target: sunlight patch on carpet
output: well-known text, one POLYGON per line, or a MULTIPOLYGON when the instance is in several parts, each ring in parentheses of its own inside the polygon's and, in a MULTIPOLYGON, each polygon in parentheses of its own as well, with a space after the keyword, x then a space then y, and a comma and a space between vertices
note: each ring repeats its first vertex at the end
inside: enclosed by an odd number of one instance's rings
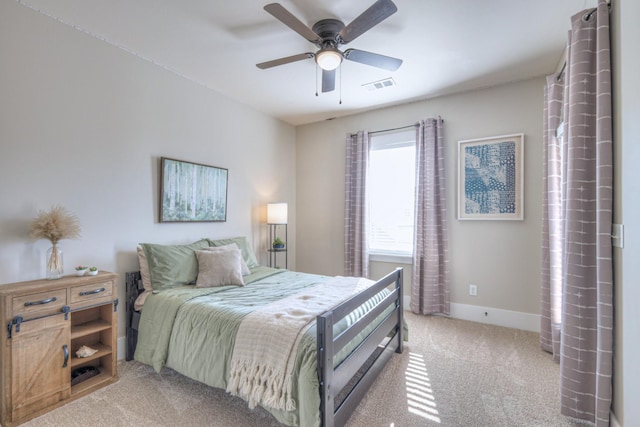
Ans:
POLYGON ((441 422, 434 395, 425 365, 423 356, 415 353, 409 353, 409 363, 405 371, 405 385, 406 385, 408 412, 437 423, 441 422))

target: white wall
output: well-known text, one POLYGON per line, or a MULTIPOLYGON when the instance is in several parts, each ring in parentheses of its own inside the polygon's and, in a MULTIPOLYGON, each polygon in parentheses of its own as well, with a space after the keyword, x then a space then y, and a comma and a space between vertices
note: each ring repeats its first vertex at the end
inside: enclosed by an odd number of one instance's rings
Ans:
POLYGON ((638 169, 640 161, 640 59, 638 44, 640 33, 638 22, 640 15, 640 2, 612 0, 612 41, 614 104, 615 200, 614 221, 625 225, 625 248, 614 250, 615 270, 614 296, 615 305, 614 414, 622 426, 640 426, 640 364, 640 317, 637 312, 640 305, 640 218, 640 180, 638 169))
MULTIPOLYGON (((450 264, 452 291, 451 298, 453 303, 474 305, 524 313, 538 314, 540 301, 541 227, 542 115, 544 80, 540 78, 491 88, 392 107, 297 128, 297 200, 298 220, 296 253, 298 269, 323 274, 343 274, 343 227, 345 134, 359 130, 373 131, 413 124, 421 119, 438 115, 444 119, 447 163, 447 179, 448 215, 450 234, 450 264), (521 132, 525 134, 525 221, 460 221, 456 220, 457 140, 495 136, 521 132), (468 284, 478 285, 478 297, 468 296, 468 284)), ((378 274, 385 268, 390 271, 395 265, 389 264, 382 267, 374 265, 371 272, 378 274)))
MULTIPOLYGON (((12 1, 1 1, 0 10, 0 284, 44 277, 44 254, 50 243, 29 239, 29 223, 38 212, 58 203, 78 215, 82 226, 82 237, 78 240, 63 240, 60 245, 64 252, 65 270, 69 275, 76 264, 94 265, 120 274, 119 294, 124 299, 124 272, 138 269, 135 247, 138 242, 185 243, 204 237, 248 236, 261 260, 266 263, 265 203, 272 201, 289 201, 291 208, 290 218, 295 219, 295 133, 294 128, 85 34, 39 14, 12 1), (163 156, 229 168, 228 221, 220 223, 158 224, 159 160, 163 156)), ((291 221, 289 240, 295 248, 295 221, 291 221)), ((120 336, 124 330, 124 310, 120 310, 120 336)), ((295 267, 295 254, 290 254, 289 265, 295 267)))

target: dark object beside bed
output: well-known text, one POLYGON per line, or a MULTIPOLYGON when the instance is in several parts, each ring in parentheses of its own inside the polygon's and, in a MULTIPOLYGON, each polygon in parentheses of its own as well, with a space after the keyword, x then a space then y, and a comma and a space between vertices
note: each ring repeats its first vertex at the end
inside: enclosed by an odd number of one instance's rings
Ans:
MULTIPOLYGON (((402 310, 402 269, 400 268, 383 278, 370 287, 317 317, 317 369, 320 386, 319 394, 321 402, 320 413, 322 426, 344 425, 393 353, 402 353, 403 347, 402 310), (333 325, 384 289, 393 286, 390 293, 363 317, 337 336, 333 335, 333 325), (350 354, 342 363, 332 369, 334 357, 344 345, 352 340, 384 312, 392 309, 371 333, 350 354), (347 393, 343 390, 348 383, 350 389, 347 393), (338 393, 342 399, 337 401, 338 393)), ((126 331, 127 344, 126 360, 132 360, 137 342, 138 326, 142 314, 134 309, 134 302, 143 289, 139 272, 126 273, 127 322, 126 331)))
POLYGON ((136 346, 137 345, 138 329, 141 313, 134 309, 135 302, 138 297, 144 290, 140 272, 136 271, 137 272, 126 272, 126 308, 127 312, 126 331, 126 353, 125 360, 128 361, 133 360, 136 346))

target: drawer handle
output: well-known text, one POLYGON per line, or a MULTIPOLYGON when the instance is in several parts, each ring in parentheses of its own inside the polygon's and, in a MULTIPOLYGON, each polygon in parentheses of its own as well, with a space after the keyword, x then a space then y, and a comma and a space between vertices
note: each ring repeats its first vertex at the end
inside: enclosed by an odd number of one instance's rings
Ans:
POLYGON ((65 344, 62 346, 64 357, 64 362, 62 367, 64 368, 67 367, 68 362, 69 358, 69 352, 67 344, 65 344))
POLYGON ((97 294, 105 291, 106 290, 103 286, 103 288, 101 288, 89 291, 84 291, 79 293, 80 296, 84 296, 88 295, 97 294))
POLYGON ((37 305, 42 305, 50 303, 55 301, 58 299, 55 297, 51 297, 43 300, 30 302, 30 301, 24 303, 24 306, 27 307, 37 305))

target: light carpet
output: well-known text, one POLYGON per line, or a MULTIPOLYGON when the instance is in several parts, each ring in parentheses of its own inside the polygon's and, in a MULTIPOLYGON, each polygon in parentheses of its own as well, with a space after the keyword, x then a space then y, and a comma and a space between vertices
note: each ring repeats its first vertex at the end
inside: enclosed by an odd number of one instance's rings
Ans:
MULTIPOLYGON (((519 426, 569 426, 582 425, 559 414, 559 366, 551 360, 551 356, 540 350, 536 333, 441 317, 418 316, 407 312, 405 316, 409 327, 409 340, 402 355, 394 355, 348 422, 348 427, 405 426, 519 426)), ((134 362, 119 362, 120 381, 24 424, 25 427, 48 426, 224 426, 282 426, 273 417, 261 408, 249 410, 245 402, 220 390, 193 381, 167 368, 158 374, 150 367, 134 362)))

